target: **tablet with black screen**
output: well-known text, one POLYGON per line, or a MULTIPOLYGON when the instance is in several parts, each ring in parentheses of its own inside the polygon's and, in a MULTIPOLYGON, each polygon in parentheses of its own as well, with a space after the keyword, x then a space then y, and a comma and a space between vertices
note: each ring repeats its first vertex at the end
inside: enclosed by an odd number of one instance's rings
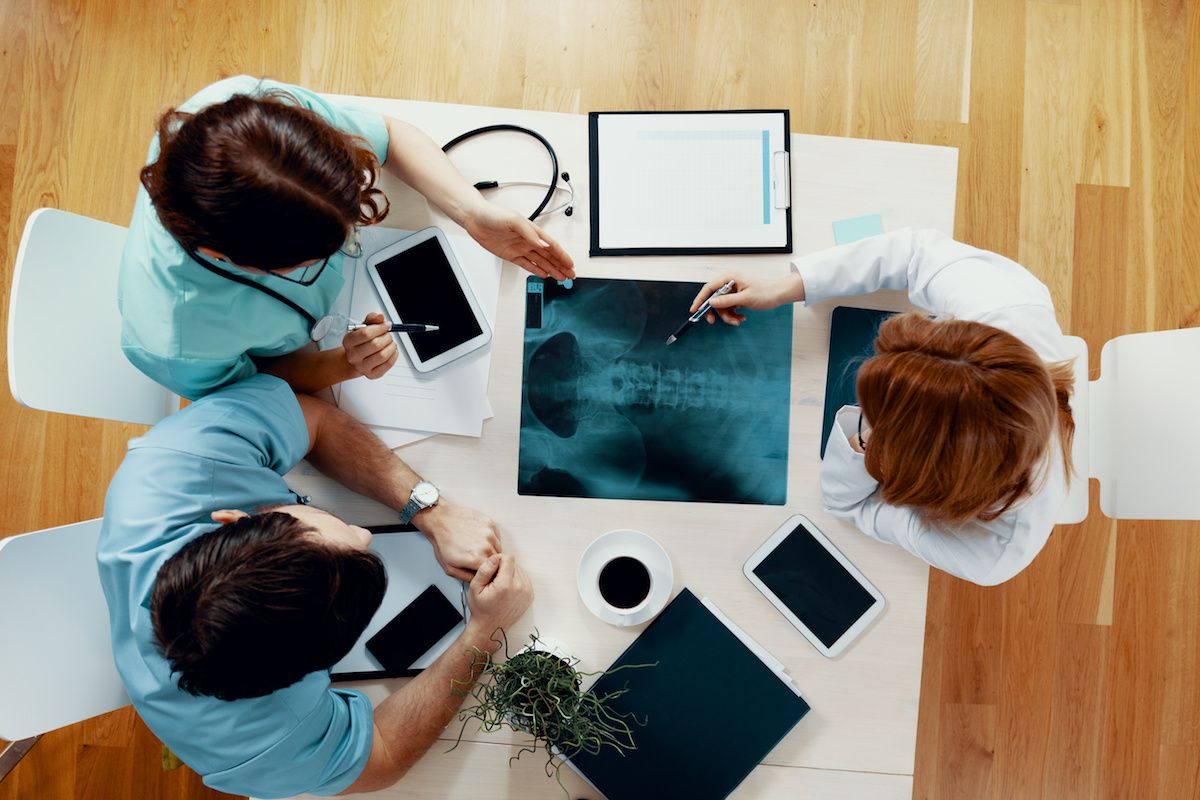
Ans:
POLYGON ((843 554, 805 517, 797 515, 788 519, 746 562, 743 573, 824 656, 835 657, 845 650, 882 612, 886 605, 883 596, 843 554))
POLYGON ((491 339, 491 329, 444 233, 439 228, 431 227, 415 233, 370 256, 367 261, 367 271, 379 294, 386 313, 393 322, 422 323, 440 326, 436 332, 394 334, 418 372, 429 372, 485 345, 491 339))

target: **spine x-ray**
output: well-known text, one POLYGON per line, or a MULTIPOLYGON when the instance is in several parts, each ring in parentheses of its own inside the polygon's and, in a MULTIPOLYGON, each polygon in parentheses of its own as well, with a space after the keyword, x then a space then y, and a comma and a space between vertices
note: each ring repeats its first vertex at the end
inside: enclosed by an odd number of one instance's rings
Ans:
POLYGON ((519 494, 624 499, 781 504, 786 500, 792 321, 791 305, 764 312, 750 312, 740 327, 700 322, 669 347, 665 339, 683 323, 700 284, 630 280, 576 279, 567 286, 537 278, 527 279, 518 482, 519 494))

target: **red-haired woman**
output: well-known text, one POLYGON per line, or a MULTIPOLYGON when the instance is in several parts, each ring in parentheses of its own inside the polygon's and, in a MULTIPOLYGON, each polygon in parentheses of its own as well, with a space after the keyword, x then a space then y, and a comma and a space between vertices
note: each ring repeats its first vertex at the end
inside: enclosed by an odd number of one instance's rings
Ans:
POLYGON ((123 319, 122 346, 131 362, 154 380, 191 400, 262 370, 286 379, 297 391, 312 392, 357 375, 380 376, 394 363, 398 352, 379 314, 367 318, 374 324, 347 335, 343 348, 318 352, 309 347, 312 321, 326 314, 342 287, 342 253, 354 251, 357 229, 384 219, 388 200, 375 185, 380 167, 408 183, 496 255, 541 276, 563 279, 574 276, 571 258, 539 228, 515 213, 486 201, 427 136, 409 124, 373 112, 329 101, 306 89, 242 75, 217 82, 162 116, 144 169, 120 269, 119 304, 123 319))
MULTIPOLYGON (((735 326, 745 319, 738 309, 769 309, 786 302, 811 302, 883 289, 907 290, 911 302, 938 315, 899 314, 882 324, 875 345, 876 355, 862 363, 856 385, 860 408, 845 407, 838 411, 820 475, 825 510, 852 522, 870 536, 901 547, 942 570, 978 584, 997 585, 1022 571, 1044 546, 1065 498, 1072 468, 1070 452, 1074 426, 1068 402, 1073 383, 1066 346, 1047 288, 1020 265, 999 255, 962 244, 938 232, 907 230, 870 238, 795 261, 795 273, 782 278, 736 276, 736 291, 711 301, 718 317, 735 326)), ((693 308, 728 279, 727 275, 704 286, 693 308)))

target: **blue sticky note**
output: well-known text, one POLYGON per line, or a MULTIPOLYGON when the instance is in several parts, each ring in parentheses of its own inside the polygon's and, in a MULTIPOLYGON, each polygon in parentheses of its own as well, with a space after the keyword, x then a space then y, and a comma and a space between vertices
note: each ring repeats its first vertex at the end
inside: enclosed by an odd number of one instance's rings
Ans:
POLYGON ((849 243, 883 233, 882 220, 880 214, 869 214, 863 216, 834 221, 833 226, 835 240, 838 245, 849 243))

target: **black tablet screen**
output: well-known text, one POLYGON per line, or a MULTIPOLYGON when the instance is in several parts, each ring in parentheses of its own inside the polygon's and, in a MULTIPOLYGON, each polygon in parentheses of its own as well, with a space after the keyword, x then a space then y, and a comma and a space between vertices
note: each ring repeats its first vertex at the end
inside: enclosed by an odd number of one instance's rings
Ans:
POLYGON ((875 603, 875 599, 802 524, 785 537, 765 559, 753 569, 754 573, 826 647, 831 647, 875 603))
POLYGON ((482 331, 471 309, 470 305, 438 239, 432 238, 375 265, 376 270, 399 317, 398 322, 420 323, 440 325, 440 331, 410 334, 410 339, 414 349, 422 361, 428 361, 480 335, 482 331))

